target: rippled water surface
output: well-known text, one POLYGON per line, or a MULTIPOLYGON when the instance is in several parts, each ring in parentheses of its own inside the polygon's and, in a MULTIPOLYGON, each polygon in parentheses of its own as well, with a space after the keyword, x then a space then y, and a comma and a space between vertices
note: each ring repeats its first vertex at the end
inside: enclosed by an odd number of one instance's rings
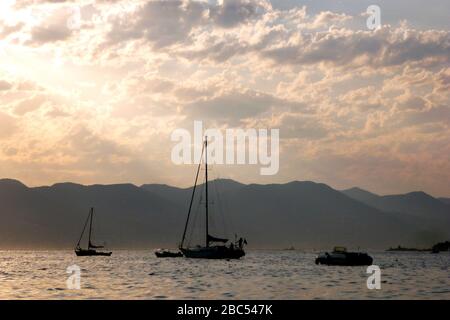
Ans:
POLYGON ((292 251, 257 251, 249 252, 246 257, 238 261, 222 261, 194 260, 182 258, 168 259, 157 259, 151 251, 115 251, 111 257, 76 257, 72 251, 0 251, 0 299, 7 299, 367 299, 450 299, 450 254, 408 253, 373 253, 374 263, 380 266, 382 273, 381 290, 368 290, 366 284, 368 275, 365 267, 338 267, 316 266, 314 262, 315 254, 292 251), (81 290, 67 290, 66 281, 69 276, 66 268, 74 263, 81 268, 81 290))

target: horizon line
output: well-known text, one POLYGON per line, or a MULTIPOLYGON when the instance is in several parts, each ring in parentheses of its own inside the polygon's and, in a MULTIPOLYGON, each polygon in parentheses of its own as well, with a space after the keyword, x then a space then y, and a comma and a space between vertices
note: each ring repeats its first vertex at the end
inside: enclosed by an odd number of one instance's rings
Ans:
MULTIPOLYGON (((310 182, 310 183, 326 185, 334 190, 341 192, 348 190, 355 189, 359 189, 363 191, 368 192, 380 197, 387 196, 397 196, 409 194, 414 193, 424 193, 436 199, 445 198, 450 198, 450 196, 436 196, 429 193, 423 190, 415 190, 402 193, 395 193, 379 194, 358 186, 341 189, 336 188, 326 183, 322 182, 318 182, 310 180, 292 180, 287 182, 267 183, 245 183, 234 179, 228 178, 216 178, 210 181, 221 181, 225 180, 232 181, 236 183, 241 184, 245 186, 254 185, 264 186, 273 185, 285 185, 296 182, 305 183, 310 182)), ((30 185, 18 179, 14 178, 8 178, 4 177, 0 178, 0 182, 7 180, 14 181, 18 182, 28 188, 35 188, 52 187, 57 185, 70 184, 82 186, 86 187, 97 186, 129 185, 132 185, 138 188, 140 188, 146 185, 159 185, 166 186, 174 188, 183 189, 188 189, 193 186, 181 186, 173 185, 165 183, 157 182, 138 184, 131 182, 98 183, 86 184, 81 183, 77 182, 68 181, 56 182, 52 184, 36 185, 30 185)))

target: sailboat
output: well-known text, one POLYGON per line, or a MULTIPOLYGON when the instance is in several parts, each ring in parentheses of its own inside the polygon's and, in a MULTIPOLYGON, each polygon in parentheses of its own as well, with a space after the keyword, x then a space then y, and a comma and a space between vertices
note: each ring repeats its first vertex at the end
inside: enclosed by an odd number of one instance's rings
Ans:
POLYGON ((95 250, 96 249, 100 249, 105 247, 103 246, 94 245, 91 241, 92 229, 94 210, 94 208, 91 208, 89 214, 85 223, 81 234, 79 240, 75 249, 75 252, 77 256, 111 256, 112 252, 103 252, 95 250), (80 245, 82 239, 86 228, 88 223, 89 221, 89 230, 88 245, 87 249, 82 249, 80 245))
POLYGON ((204 163, 205 167, 205 217, 206 221, 205 241, 204 246, 189 247, 185 247, 185 240, 193 203, 202 161, 201 160, 198 166, 195 181, 189 206, 188 214, 181 242, 179 248, 183 255, 187 258, 216 259, 238 259, 244 256, 245 252, 243 249, 243 243, 247 242, 241 238, 236 244, 231 243, 228 247, 226 244, 229 241, 226 239, 215 237, 209 234, 209 217, 208 194, 208 156, 207 152, 208 142, 206 137, 202 148, 201 159, 203 159, 203 154, 205 154, 205 159, 204 163))

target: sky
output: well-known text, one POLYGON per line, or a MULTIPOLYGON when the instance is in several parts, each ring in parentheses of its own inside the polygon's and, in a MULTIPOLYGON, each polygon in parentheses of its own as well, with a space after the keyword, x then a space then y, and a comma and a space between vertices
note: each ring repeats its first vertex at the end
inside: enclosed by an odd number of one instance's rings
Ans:
POLYGON ((322 182, 339 189, 357 186, 381 194, 401 193, 422 190, 436 196, 450 196, 450 2, 443 0, 428 0, 426 6, 419 0, 379 1, 352 0, 334 1, 260 0, 181 1, 31 0, 1 0, 0 5, 0 177, 19 179, 30 187, 68 181, 86 184, 103 183, 163 183, 186 187, 193 183, 195 167, 191 165, 176 165, 171 160, 171 133, 180 127, 192 131, 194 120, 203 121, 205 128, 276 128, 280 130, 280 169, 276 175, 262 176, 258 165, 214 166, 214 177, 234 179, 246 183, 282 183, 294 180, 322 182), (367 7, 374 4, 380 7, 381 25, 373 31, 367 27, 367 7))

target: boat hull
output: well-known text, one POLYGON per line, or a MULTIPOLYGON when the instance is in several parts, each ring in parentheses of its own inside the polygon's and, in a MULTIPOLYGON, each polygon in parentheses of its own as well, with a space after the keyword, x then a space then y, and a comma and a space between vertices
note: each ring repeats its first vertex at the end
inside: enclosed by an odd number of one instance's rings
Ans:
POLYGON ((211 247, 202 247, 185 249, 181 249, 182 253, 186 258, 205 259, 239 259, 245 255, 244 250, 237 248, 231 248, 223 246, 213 246, 211 247))
POLYGON ((372 257, 365 253, 352 253, 332 253, 331 254, 327 253, 319 255, 315 260, 316 264, 330 265, 337 266, 365 266, 372 265, 373 261, 372 257))
POLYGON ((172 258, 183 257, 183 253, 181 252, 173 252, 166 250, 157 250, 159 251, 155 251, 155 253, 156 257, 161 258, 172 258))
POLYGON ((82 250, 75 250, 76 255, 79 256, 111 256, 112 252, 98 252, 95 250, 86 250, 80 249, 82 250))

